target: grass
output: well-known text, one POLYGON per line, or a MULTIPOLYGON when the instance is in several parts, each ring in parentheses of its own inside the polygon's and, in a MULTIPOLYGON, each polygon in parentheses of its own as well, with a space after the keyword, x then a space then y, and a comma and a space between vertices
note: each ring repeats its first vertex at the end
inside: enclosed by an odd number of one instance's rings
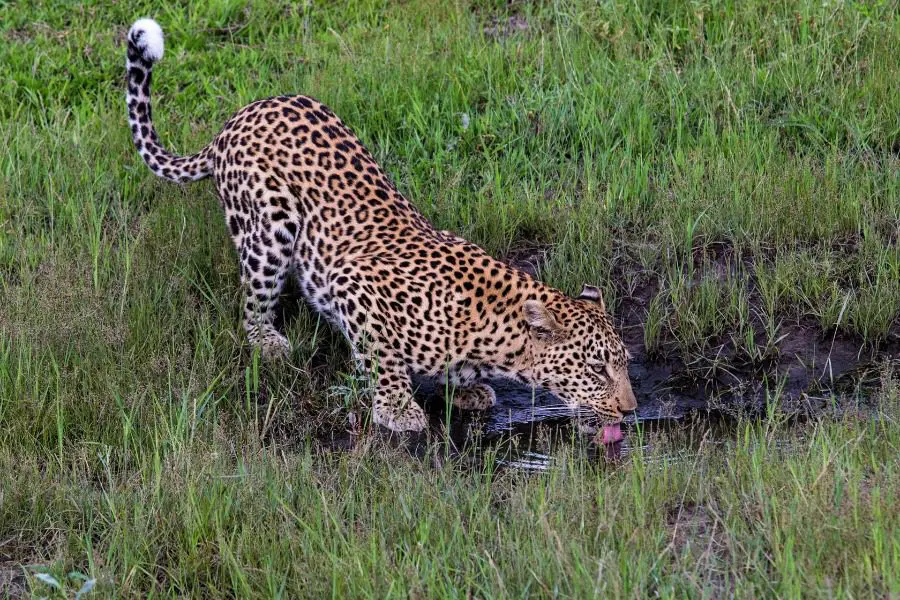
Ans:
MULTIPOLYGON (((144 595, 326 597, 504 597, 508 596, 719 597, 731 591, 742 597, 890 597, 900 592, 897 496, 900 491, 897 422, 850 419, 797 432, 747 425, 727 447, 704 440, 685 453, 686 436, 658 442, 670 462, 639 452, 626 468, 605 469, 590 465, 571 450, 558 453, 556 470, 538 477, 487 468, 467 472, 449 462, 440 467, 382 447, 324 456, 302 449, 286 454, 272 452, 248 434, 235 441, 236 451, 222 452, 228 438, 218 425, 188 420, 200 428, 195 434, 178 422, 178 414, 161 414, 157 420, 160 431, 139 448, 125 438, 114 446, 97 446, 58 462, 2 455, 2 466, 16 474, 15 483, 4 481, 3 529, 17 531, 12 550, 24 551, 30 546, 58 548, 39 568, 63 582, 71 570, 99 578, 98 591, 115 596, 144 595), (142 467, 128 469, 129 459, 142 467)), ((37 594, 52 590, 34 581, 37 594)))
POLYGON ((286 325, 295 350, 289 365, 263 366, 243 345, 235 259, 211 184, 178 187, 152 178, 131 146, 123 108, 124 32, 135 17, 153 15, 167 33, 167 51, 154 82, 155 120, 166 145, 182 153, 200 149, 235 109, 256 98, 293 91, 315 95, 341 115, 436 226, 451 229, 501 256, 535 243, 549 250, 540 277, 571 293, 598 282, 618 319, 635 299, 645 301, 641 340, 650 352, 686 363, 716 359, 724 346, 757 363, 772 355, 786 326, 811 323, 824 340, 839 335, 868 347, 895 348, 900 325, 900 20, 897 1, 855 2, 476 2, 305 4, 277 1, 209 0, 202 2, 0 2, 0 344, 0 591, 73 596, 86 580, 96 581, 88 596, 525 596, 892 597, 900 595, 900 537, 894 501, 900 490, 897 382, 887 366, 871 419, 848 415, 791 429, 778 418, 742 423, 739 437, 689 450, 689 433, 656 440, 616 469, 588 462, 574 444, 554 451, 559 468, 537 477, 497 469, 490 457, 472 471, 453 461, 417 460, 368 436, 354 453, 328 453, 315 441, 366 411, 341 338, 304 309, 286 325))

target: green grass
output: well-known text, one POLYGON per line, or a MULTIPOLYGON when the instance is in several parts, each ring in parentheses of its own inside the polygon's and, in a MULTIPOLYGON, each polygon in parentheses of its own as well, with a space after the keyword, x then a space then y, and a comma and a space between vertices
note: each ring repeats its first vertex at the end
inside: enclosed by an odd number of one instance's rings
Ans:
POLYGON ((154 16, 167 32, 167 49, 154 81, 154 116, 165 145, 183 154, 203 147, 233 111, 258 97, 300 91, 325 101, 361 136, 398 184, 438 227, 452 229, 500 256, 534 242, 549 248, 540 277, 572 293, 586 282, 601 284, 614 313, 644 284, 653 284, 643 337, 649 350, 687 362, 715 356, 724 343, 756 362, 771 354, 784 324, 813 322, 827 340, 838 333, 874 347, 896 342, 900 326, 900 16, 897 1, 853 2, 474 2, 310 4, 277 1, 0 3, 0 362, 0 580, 39 596, 55 592, 31 574, 52 573, 73 597, 84 577, 98 582, 90 595, 462 597, 623 597, 898 596, 900 587, 898 388, 887 370, 872 420, 847 416, 792 429, 771 420, 747 424, 738 440, 685 453, 686 438, 659 440, 618 468, 592 465, 570 445, 558 450, 559 470, 533 478, 502 471, 411 458, 369 439, 353 454, 323 452, 314 440, 366 411, 342 339, 303 308, 289 326, 293 358, 280 368, 260 365, 242 342, 236 262, 211 184, 175 187, 151 176, 131 146, 123 101, 124 31, 137 16, 154 16), (497 35, 489 28, 513 15, 528 29, 497 35), (725 247, 730 267, 707 256, 725 247))

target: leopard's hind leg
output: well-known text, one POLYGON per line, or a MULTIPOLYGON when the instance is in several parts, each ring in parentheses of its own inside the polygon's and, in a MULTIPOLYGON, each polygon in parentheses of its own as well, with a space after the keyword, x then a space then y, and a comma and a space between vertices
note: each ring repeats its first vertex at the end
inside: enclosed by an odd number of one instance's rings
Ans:
POLYGON ((287 219, 277 220, 268 216, 252 221, 233 215, 228 220, 239 255, 241 280, 244 297, 243 319, 248 340, 254 347, 259 347, 264 357, 269 358, 285 357, 290 351, 290 344, 287 338, 275 328, 276 307, 286 280, 293 269, 293 257, 297 226, 287 219))
POLYGON ((254 346, 259 347, 264 357, 269 358, 285 357, 290 351, 290 344, 286 337, 275 328, 274 324, 278 299, 284 285, 288 271, 283 257, 279 257, 270 250, 258 253, 253 251, 249 244, 241 247, 241 277, 244 296, 244 324, 249 342, 254 346))

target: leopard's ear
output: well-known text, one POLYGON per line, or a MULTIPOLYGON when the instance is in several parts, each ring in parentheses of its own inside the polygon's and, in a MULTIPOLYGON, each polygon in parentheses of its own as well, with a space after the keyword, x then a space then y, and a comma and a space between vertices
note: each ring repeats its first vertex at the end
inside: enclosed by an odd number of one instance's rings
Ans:
POLYGON ((585 284, 578 298, 596 302, 600 304, 601 308, 605 310, 605 306, 600 289, 596 287, 585 284))
POLYGON ((559 339, 564 333, 564 329, 558 322, 554 316, 544 304, 537 300, 527 300, 523 307, 526 320, 532 333, 539 339, 546 342, 551 342, 559 339))

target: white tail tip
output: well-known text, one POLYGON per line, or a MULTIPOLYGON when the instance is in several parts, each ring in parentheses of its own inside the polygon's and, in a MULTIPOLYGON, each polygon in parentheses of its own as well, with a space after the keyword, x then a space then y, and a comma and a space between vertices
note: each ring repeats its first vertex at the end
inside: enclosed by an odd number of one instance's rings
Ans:
POLYGON ((128 38, 141 52, 144 59, 150 62, 156 62, 162 58, 164 51, 164 40, 162 30, 158 23, 152 19, 148 18, 143 18, 134 22, 129 31, 128 38))

